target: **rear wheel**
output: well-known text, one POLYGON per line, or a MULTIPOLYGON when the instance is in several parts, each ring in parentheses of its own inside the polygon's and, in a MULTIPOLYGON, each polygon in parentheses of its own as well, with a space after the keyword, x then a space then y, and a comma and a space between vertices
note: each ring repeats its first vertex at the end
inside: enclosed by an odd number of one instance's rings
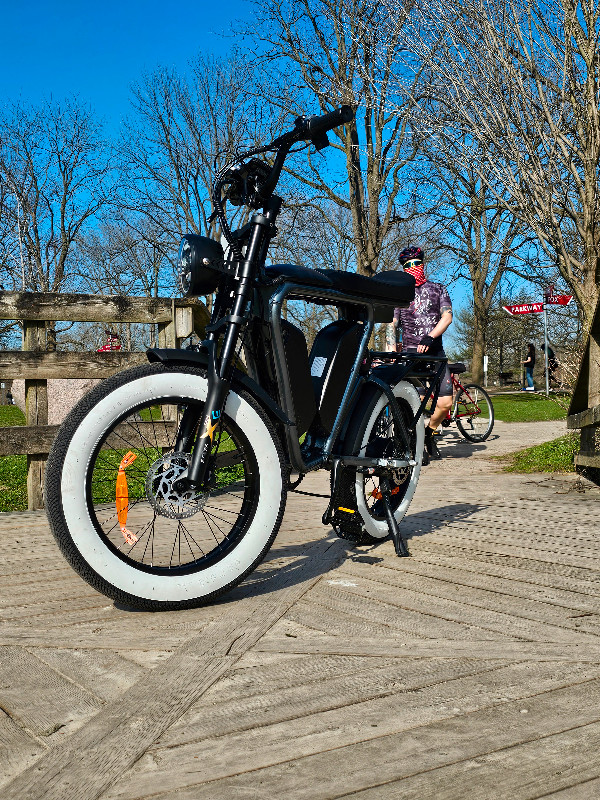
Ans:
POLYGON ((494 410, 490 397, 482 387, 474 384, 470 384, 462 387, 456 398, 456 421, 458 429, 467 440, 474 442, 480 442, 486 440, 491 433, 494 423, 494 410))
MULTIPOLYGON (((375 543, 390 535, 377 475, 369 476, 346 467, 341 477, 334 519, 334 528, 338 535, 359 544, 375 543)), ((378 389, 367 402, 362 412, 358 410, 356 416, 357 421, 346 436, 346 451, 362 456, 403 458, 404 454, 386 397, 378 389)), ((411 437, 411 452, 415 465, 399 469, 393 473, 390 502, 396 521, 400 522, 407 512, 418 482, 423 455, 424 435, 423 417, 414 427, 414 417, 420 405, 420 398, 414 386, 407 382, 401 382, 392 387, 411 437)))
POLYGON ((280 444, 266 415, 245 391, 233 385, 213 440, 214 469, 209 477, 210 490, 198 493, 178 491, 176 480, 190 463, 190 454, 174 450, 179 422, 186 410, 193 409, 201 420, 207 389, 206 375, 196 368, 170 370, 159 364, 132 369, 102 383, 74 409, 59 433, 48 462, 46 489, 47 508, 52 530, 66 558, 85 580, 115 600, 149 609, 184 608, 207 602, 240 582, 264 557, 278 530, 284 507, 283 459, 280 444))

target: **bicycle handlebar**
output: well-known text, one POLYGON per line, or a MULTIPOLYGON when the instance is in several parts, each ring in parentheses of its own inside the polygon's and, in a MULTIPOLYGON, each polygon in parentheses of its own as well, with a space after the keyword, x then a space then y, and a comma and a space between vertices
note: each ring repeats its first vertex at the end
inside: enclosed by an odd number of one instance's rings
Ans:
POLYGON ((351 107, 346 104, 341 107, 323 115, 299 119, 296 124, 301 122, 305 136, 302 138, 311 139, 322 135, 344 123, 349 122, 354 118, 354 113, 351 107))
POLYGON ((267 197, 274 189, 279 179, 285 158, 293 144, 302 140, 313 140, 344 123, 351 121, 355 117, 351 106, 344 105, 324 115, 307 117, 300 117, 296 120, 294 130, 283 135, 270 144, 269 148, 274 145, 278 146, 278 152, 271 173, 260 189, 260 196, 267 197))

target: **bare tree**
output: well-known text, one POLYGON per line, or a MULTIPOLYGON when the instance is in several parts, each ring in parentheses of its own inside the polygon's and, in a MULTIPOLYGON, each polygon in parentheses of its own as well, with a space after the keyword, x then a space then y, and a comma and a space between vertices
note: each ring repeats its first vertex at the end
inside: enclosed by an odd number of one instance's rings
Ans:
POLYGON ((190 78, 184 78, 173 69, 163 68, 145 76, 133 89, 133 115, 126 125, 121 145, 122 165, 126 175, 125 192, 122 202, 129 227, 143 238, 150 232, 156 237, 154 243, 164 258, 174 261, 179 238, 186 232, 194 232, 220 239, 219 223, 212 215, 211 189, 216 173, 236 150, 244 145, 251 146, 276 127, 276 123, 248 91, 252 70, 242 57, 235 55, 228 59, 201 56, 192 64, 190 78))
POLYGON ((114 186, 108 148, 102 138, 101 127, 90 110, 75 98, 59 102, 48 101, 37 107, 19 103, 8 107, 0 117, 0 182, 2 189, 4 219, 9 229, 9 243, 5 246, 11 257, 3 259, 3 282, 12 287, 40 291, 59 291, 72 283, 73 272, 69 267, 76 241, 94 220, 100 210, 111 198, 114 186))
MULTIPOLYGON (((435 89, 426 102, 416 97, 429 133, 441 149, 453 154, 462 166, 475 165, 480 178, 520 222, 536 234, 546 265, 558 268, 590 324, 600 288, 600 200, 599 196, 600 122, 598 103, 600 95, 600 6, 596 0, 463 0, 457 5, 431 0, 414 17, 413 41, 416 55, 429 67, 435 89), (476 157, 480 150, 488 155, 483 162, 476 157)), ((388 9, 397 19, 397 30, 406 26, 403 2, 389 0, 388 9)))
MULTIPOLYGON (((257 8, 258 23, 248 32, 263 48, 261 61, 280 73, 280 90, 277 98, 272 83, 266 87, 266 93, 288 113, 308 113, 325 112, 342 104, 349 104, 356 112, 356 120, 330 134, 333 146, 342 158, 330 158, 328 167, 317 157, 310 157, 308 173, 299 166, 290 168, 291 174, 314 192, 314 199, 325 198, 349 213, 358 272, 369 276, 377 272, 382 252, 397 220, 397 207, 402 204, 402 169, 415 156, 415 149, 408 135, 407 116, 390 111, 389 99, 394 79, 398 79, 397 56, 404 46, 402 24, 390 29, 387 10, 369 0, 267 0, 257 8)), ((409 82, 414 86, 415 80, 412 75, 409 82)))
POLYGON ((431 199, 424 211, 438 244, 450 253, 452 262, 451 280, 468 280, 472 291, 471 342, 471 375, 475 381, 482 383, 488 328, 498 302, 498 291, 501 279, 508 270, 520 274, 523 267, 521 253, 530 243, 531 231, 528 236, 523 224, 507 208, 501 196, 502 187, 494 186, 494 192, 480 179, 477 168, 472 164, 463 164, 424 140, 420 148, 422 157, 427 160, 419 178, 431 199))

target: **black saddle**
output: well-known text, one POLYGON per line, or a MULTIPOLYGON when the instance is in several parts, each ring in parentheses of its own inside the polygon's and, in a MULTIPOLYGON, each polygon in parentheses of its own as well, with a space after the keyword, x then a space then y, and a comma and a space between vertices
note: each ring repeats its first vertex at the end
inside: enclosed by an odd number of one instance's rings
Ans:
POLYGON ((465 372, 467 368, 465 364, 460 362, 455 363, 449 363, 448 365, 449 371, 453 374, 460 374, 465 372))
POLYGON ((270 283, 281 283, 285 281, 306 285, 331 289, 348 294, 356 295, 370 299, 384 305, 399 306, 407 306, 414 299, 415 289, 415 282, 412 276, 404 272, 388 271, 379 273, 372 277, 367 277, 351 272, 332 270, 311 269, 295 265, 280 264, 265 267, 265 272, 270 283))

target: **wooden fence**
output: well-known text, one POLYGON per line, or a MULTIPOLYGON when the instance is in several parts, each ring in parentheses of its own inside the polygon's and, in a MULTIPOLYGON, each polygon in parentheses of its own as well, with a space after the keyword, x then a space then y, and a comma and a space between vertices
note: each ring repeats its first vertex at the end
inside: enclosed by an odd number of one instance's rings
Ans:
POLYGON ((23 351, 0 351, 0 380, 25 379, 26 427, 0 427, 0 456, 20 454, 27 454, 28 509, 43 509, 43 480, 47 456, 59 426, 48 424, 47 378, 81 379, 103 379, 128 367, 147 362, 144 352, 48 352, 46 346, 48 323, 61 321, 115 323, 149 323, 158 325, 158 343, 160 347, 176 347, 193 332, 201 333, 208 320, 208 312, 203 304, 194 300, 65 294, 0 292, 0 319, 21 321, 24 329, 23 351))
POLYGON ((580 451, 575 458, 577 468, 592 468, 599 471, 594 476, 594 480, 600 474, 600 451, 596 445, 596 433, 600 425, 600 300, 599 300, 584 352, 571 403, 567 420, 567 427, 571 429, 581 429, 581 438, 580 451))

